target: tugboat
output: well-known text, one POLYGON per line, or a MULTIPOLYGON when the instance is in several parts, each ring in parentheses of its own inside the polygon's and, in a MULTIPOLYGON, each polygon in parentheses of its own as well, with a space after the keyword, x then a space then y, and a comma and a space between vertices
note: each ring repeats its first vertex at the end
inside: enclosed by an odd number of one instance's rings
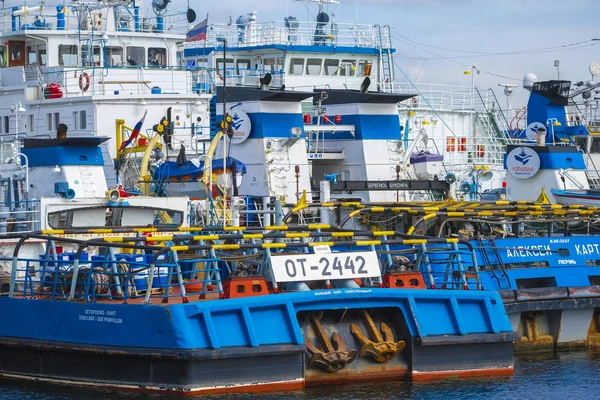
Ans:
MULTIPOLYGON (((87 198, 85 190, 76 190, 76 179, 86 172, 92 175, 96 191, 105 190, 101 146, 103 138, 66 138, 25 140, 21 158, 33 160, 26 186, 40 196, 40 227, 26 232, 8 232, 0 238, 5 255, 1 266, 11 279, 1 288, 0 306, 4 312, 0 326, 0 375, 9 378, 144 391, 189 394, 293 390, 315 385, 378 380, 427 380, 453 376, 511 376, 514 370, 512 343, 515 338, 498 292, 467 290, 426 290, 415 276, 404 290, 384 286, 388 276, 378 247, 405 245, 419 253, 444 244, 462 245, 458 239, 416 239, 397 232, 345 231, 322 224, 299 226, 281 224, 281 215, 276 215, 277 225, 253 228, 234 226, 209 227, 187 226, 187 198, 129 196, 116 188, 103 199, 87 198), (52 151, 52 157, 39 157, 40 152, 52 151)), ((231 119, 225 118, 220 125, 226 133, 231 119)), ((452 263, 452 268, 461 268, 461 260, 452 263)))

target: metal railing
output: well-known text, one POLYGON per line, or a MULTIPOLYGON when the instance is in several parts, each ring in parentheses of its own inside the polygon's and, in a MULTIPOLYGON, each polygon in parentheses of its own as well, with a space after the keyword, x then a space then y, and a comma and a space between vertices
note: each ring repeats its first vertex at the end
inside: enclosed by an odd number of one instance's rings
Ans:
POLYGON ((417 94, 418 96, 400 103, 400 108, 404 109, 408 108, 413 109, 434 109, 440 111, 446 110, 449 111, 460 111, 458 110, 468 111, 472 109, 473 100, 471 87, 438 84, 414 83, 395 83, 393 89, 395 93, 404 94, 417 94))
MULTIPOLYGON (((377 30, 374 25, 332 22, 324 27, 313 21, 294 21, 293 26, 283 21, 271 21, 260 23, 250 23, 241 25, 233 24, 211 24, 207 40, 207 46, 214 47, 218 46, 221 39, 226 39, 229 47, 240 47, 270 45, 305 45, 328 46, 343 46, 377 48, 380 46, 377 30)), ((390 40, 386 38, 383 42, 384 48, 391 48, 390 40)), ((187 47, 196 47, 196 45, 188 43, 187 47)))
MULTIPOLYGON (((92 95, 118 95, 122 92, 131 93, 138 95, 145 95, 165 93, 178 94, 193 94, 192 70, 181 67, 166 67, 162 68, 142 67, 111 67, 107 68, 95 67, 84 68, 78 67, 57 67, 46 69, 43 75, 43 80, 47 85, 55 84, 60 86, 63 98, 87 96, 92 95)), ((47 90, 44 94, 44 88, 40 88, 40 95, 51 99, 53 94, 47 90)))
MULTIPOLYGON (((16 5, 0 10, 0 32, 59 30, 68 31, 77 31, 77 30, 101 32, 114 29, 108 26, 108 13, 102 12, 107 7, 100 3, 74 4, 68 5, 59 13, 54 5, 46 7, 45 2, 16 5)), ((119 32, 134 32, 147 33, 166 32, 184 34, 189 30, 185 11, 179 12, 169 11, 159 19, 151 13, 147 17, 142 8, 119 6, 110 11, 115 13, 115 29, 119 32)))
MULTIPOLYGON (((4 202, 0 203, 0 233, 32 232, 41 229, 41 219, 40 200, 18 200, 20 201, 4 202)), ((6 182, 1 182, 3 183, 2 187, 3 191, 9 190, 9 186, 6 186, 6 182)))

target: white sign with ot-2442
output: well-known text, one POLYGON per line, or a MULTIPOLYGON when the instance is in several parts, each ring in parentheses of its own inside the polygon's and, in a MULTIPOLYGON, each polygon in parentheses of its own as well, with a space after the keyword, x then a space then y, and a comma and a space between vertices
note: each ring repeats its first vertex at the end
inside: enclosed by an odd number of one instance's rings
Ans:
POLYGON ((271 259, 274 276, 277 282, 291 282, 347 279, 377 277, 381 276, 378 260, 375 252, 349 252, 345 253, 315 254, 302 254, 279 256, 273 256, 271 259))

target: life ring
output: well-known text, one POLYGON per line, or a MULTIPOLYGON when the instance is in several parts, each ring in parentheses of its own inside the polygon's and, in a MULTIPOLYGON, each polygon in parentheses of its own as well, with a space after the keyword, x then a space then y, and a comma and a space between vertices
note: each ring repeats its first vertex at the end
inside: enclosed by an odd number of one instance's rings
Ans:
POLYGON ((79 77, 79 86, 82 91, 85 92, 90 88, 90 84, 91 82, 89 74, 86 72, 82 72, 79 77), (85 78, 85 82, 84 84, 84 80, 85 78))

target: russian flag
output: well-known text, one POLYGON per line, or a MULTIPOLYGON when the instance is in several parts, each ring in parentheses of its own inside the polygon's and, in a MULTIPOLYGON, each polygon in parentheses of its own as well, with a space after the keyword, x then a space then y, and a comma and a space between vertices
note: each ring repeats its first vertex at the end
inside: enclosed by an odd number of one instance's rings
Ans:
POLYGON ((204 40, 206 40, 207 36, 208 18, 206 18, 206 19, 198 24, 189 31, 186 38, 186 41, 189 42, 204 40))
POLYGON ((129 145, 138 137, 141 130, 147 114, 147 110, 146 110, 141 120, 137 123, 132 132, 130 136, 127 140, 122 142, 119 151, 121 151, 127 147, 129 145))

